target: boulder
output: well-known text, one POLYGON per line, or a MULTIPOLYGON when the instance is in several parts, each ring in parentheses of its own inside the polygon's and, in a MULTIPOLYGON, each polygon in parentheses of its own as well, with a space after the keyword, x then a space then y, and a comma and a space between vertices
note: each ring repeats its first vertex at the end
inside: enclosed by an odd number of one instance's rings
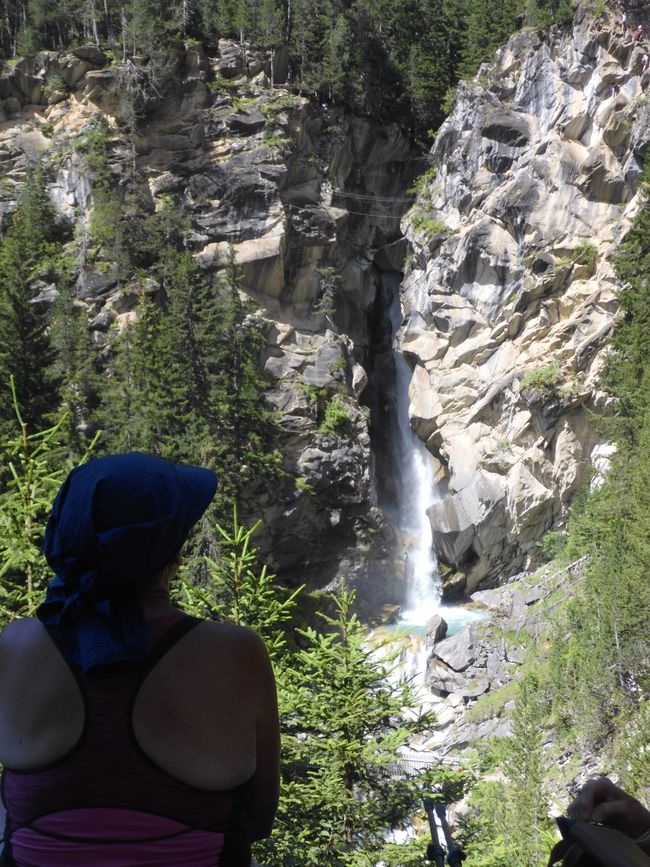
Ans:
POLYGON ((436 614, 430 618, 426 625, 426 640, 427 644, 435 644, 444 639, 447 633, 447 623, 440 615, 436 614))
POLYGON ((425 682, 428 689, 435 695, 444 697, 452 693, 456 693, 466 685, 466 681, 462 674, 454 671, 439 660, 434 658, 430 658, 427 667, 425 678, 425 682))
POLYGON ((452 636, 436 644, 433 650, 433 656, 444 663, 456 672, 463 672, 475 661, 477 653, 476 643, 473 636, 472 626, 468 625, 452 636))
POLYGON ((266 125, 266 117, 259 111, 255 110, 239 112, 228 120, 228 126, 232 131, 245 135, 251 135, 262 130, 266 125))
POLYGON ((442 554, 446 561, 459 567, 467 560, 471 553, 480 554, 494 548, 504 539, 506 532, 505 526, 504 501, 506 493, 504 479, 496 474, 479 471, 472 482, 460 491, 430 506, 427 513, 431 521, 434 549, 442 554))
POLYGON ((630 200, 632 193, 627 183, 620 164, 616 161, 609 150, 594 150, 581 167, 583 179, 580 185, 586 197, 591 200, 613 204, 623 204, 630 200))
POLYGON ((71 89, 75 89, 79 83, 90 69, 94 68, 92 63, 81 60, 73 54, 63 54, 59 59, 59 73, 66 86, 71 89))
POLYGON ((507 615, 511 607, 511 602, 512 590, 508 587, 489 589, 490 590, 477 591, 471 594, 471 600, 480 606, 497 613, 507 615))
POLYGON ((218 67, 219 72, 224 78, 231 79, 237 78, 244 70, 244 57, 240 45, 232 40, 220 39, 218 43, 218 50, 219 54, 218 67))
POLYGON ((72 53, 78 59, 96 67, 102 67, 107 65, 109 61, 108 57, 99 46, 92 44, 87 44, 73 48, 72 53))

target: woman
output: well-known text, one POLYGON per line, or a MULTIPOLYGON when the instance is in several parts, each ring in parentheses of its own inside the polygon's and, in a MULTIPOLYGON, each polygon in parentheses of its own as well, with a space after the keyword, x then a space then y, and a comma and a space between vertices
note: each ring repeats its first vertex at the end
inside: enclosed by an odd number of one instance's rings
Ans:
POLYGON ((200 621, 182 614, 170 601, 169 585, 179 566, 181 547, 214 496, 218 479, 206 469, 172 464, 142 453, 103 457, 74 469, 57 495, 45 534, 45 555, 55 574, 35 618, 12 622, 0 636, 0 761, 3 765, 2 796, 6 811, 4 863, 27 867, 171 865, 201 867, 249 867, 251 841, 269 835, 277 806, 279 739, 274 682, 266 650, 254 632, 233 625, 200 621))

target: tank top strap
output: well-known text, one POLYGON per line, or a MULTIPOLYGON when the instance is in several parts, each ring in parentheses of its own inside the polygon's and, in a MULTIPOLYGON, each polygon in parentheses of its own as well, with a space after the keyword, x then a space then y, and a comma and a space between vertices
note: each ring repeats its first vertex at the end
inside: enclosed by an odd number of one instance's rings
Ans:
POLYGON ((137 689, 155 666, 184 636, 197 626, 204 622, 200 619, 192 616, 184 614, 170 626, 163 633, 154 643, 143 662, 139 675, 137 689))
MULTIPOLYGON (((179 617, 154 641, 145 658, 141 661, 142 671, 143 679, 168 651, 186 634, 196 626, 204 622, 199 618, 179 613, 179 617)), ((45 625, 45 629, 79 684, 83 683, 84 677, 83 669, 67 655, 66 649, 57 632, 49 626, 45 625)), ((124 664, 117 663, 116 667, 124 664)))

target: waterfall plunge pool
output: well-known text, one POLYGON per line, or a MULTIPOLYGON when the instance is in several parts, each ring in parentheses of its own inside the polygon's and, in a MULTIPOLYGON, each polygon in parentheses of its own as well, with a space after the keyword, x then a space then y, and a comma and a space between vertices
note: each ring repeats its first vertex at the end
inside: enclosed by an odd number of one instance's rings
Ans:
POLYGON ((421 609, 401 611, 399 620, 383 628, 389 633, 406 634, 412 636, 425 636, 427 623, 435 615, 440 615, 447 624, 446 638, 457 633, 468 624, 484 619, 488 612, 470 608, 460 605, 439 605, 433 610, 428 611, 421 609))

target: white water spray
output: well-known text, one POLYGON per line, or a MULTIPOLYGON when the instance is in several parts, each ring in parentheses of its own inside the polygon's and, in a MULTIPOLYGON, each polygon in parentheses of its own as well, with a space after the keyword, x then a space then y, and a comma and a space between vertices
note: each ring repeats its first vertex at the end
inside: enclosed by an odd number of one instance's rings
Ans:
MULTIPOLYGON (((398 490, 399 527, 406 553, 406 576, 407 592, 405 609, 401 613, 402 623, 425 624, 431 615, 439 609, 441 594, 441 585, 438 577, 437 562, 432 546, 432 534, 427 510, 436 498, 435 476, 432 455, 410 426, 408 390, 412 372, 400 352, 393 351, 396 380, 396 403, 398 434, 394 458, 399 477, 398 490)), ((397 292, 389 312, 393 338, 401 322, 400 297, 397 292)))

